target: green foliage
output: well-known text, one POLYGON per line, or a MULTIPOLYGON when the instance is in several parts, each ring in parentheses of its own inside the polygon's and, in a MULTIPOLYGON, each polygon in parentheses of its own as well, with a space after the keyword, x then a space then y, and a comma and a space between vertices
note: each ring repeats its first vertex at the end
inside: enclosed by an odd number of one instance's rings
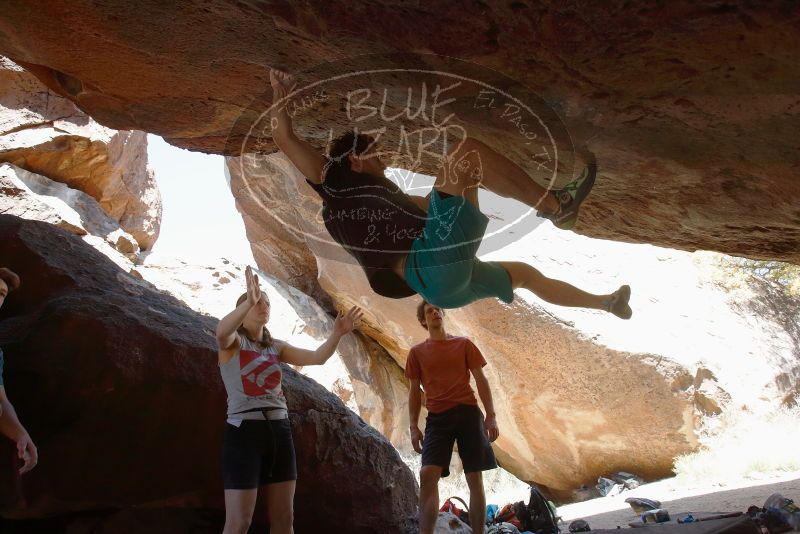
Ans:
POLYGON ((742 258, 730 258, 730 262, 729 266, 748 274, 776 283, 783 287, 788 295, 800 296, 800 265, 797 265, 775 261, 757 260, 742 258))

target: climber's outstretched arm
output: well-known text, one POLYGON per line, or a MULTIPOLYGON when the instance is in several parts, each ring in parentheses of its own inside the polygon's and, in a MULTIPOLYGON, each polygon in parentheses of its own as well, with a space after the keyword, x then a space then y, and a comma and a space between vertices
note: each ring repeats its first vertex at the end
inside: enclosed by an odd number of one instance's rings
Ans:
POLYGON ((294 88, 295 82, 292 76, 276 69, 270 69, 270 80, 273 91, 273 106, 270 111, 271 122, 273 139, 278 147, 307 179, 314 183, 322 183, 326 158, 308 142, 296 136, 292 126, 291 118, 286 110, 287 106, 281 102, 294 88))

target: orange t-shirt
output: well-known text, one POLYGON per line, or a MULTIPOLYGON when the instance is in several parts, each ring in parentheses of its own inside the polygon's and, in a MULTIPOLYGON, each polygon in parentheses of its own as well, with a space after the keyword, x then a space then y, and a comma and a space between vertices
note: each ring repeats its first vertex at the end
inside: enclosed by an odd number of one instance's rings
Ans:
POLYGON ((430 413, 440 413, 461 404, 470 405, 477 405, 477 401, 470 385, 470 369, 480 368, 486 365, 486 361, 478 348, 466 337, 449 336, 446 340, 428 340, 411 348, 406 362, 405 375, 410 379, 419 379, 426 394, 426 407, 430 413))

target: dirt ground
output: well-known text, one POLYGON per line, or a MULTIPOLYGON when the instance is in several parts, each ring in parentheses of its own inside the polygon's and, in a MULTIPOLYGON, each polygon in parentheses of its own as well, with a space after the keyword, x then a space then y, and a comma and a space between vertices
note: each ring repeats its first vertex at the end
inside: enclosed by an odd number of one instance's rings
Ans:
POLYGON ((613 497, 605 497, 559 507, 558 512, 562 518, 561 531, 567 533, 569 522, 575 519, 585 519, 592 529, 626 528, 628 523, 639 519, 625 499, 631 497, 643 497, 661 501, 662 507, 668 510, 673 521, 679 517, 683 517, 690 512, 727 512, 746 511, 750 505, 762 506, 769 495, 779 493, 800 503, 800 471, 777 477, 761 480, 744 480, 733 483, 715 483, 704 485, 688 484, 677 479, 669 479, 646 485, 613 497))

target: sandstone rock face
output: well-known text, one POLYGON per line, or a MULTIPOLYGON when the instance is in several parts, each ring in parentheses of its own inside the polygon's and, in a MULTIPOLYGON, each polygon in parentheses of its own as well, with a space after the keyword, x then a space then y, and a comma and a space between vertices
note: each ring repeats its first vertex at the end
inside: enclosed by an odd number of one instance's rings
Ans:
POLYGON ((58 203, 54 202, 47 203, 38 197, 19 176, 25 174, 31 176, 37 176, 15 166, 3 163, 0 167, 0 190, 2 194, 0 198, 0 213, 48 223, 57 226, 77 235, 86 235, 87 231, 82 224, 79 215, 71 208, 62 201, 58 203))
MULTIPOLYGON (((225 405, 213 341, 214 320, 200 315, 122 271, 75 236, 46 224, 0 215, 0 264, 12 266, 23 278, 23 286, 7 301, 0 324, 0 341, 6 353, 6 389, 40 449, 40 464, 21 480, 13 468, 9 447, 3 449, 4 482, 0 488, 0 508, 4 517, 27 519, 81 511, 82 523, 95 516, 92 528, 105 532, 149 532, 147 525, 174 526, 173 532, 218 532, 222 497, 219 460, 225 405)), ((404 532, 416 502, 414 478, 387 441, 317 384, 287 368, 285 389, 290 408, 300 474, 295 504, 297 533, 344 529, 349 532, 373 532, 377 524, 386 532, 404 532)))
MULTIPOLYGON (((769 312, 741 304, 770 302, 776 297, 748 289, 720 290, 723 274, 711 267, 712 254, 706 256, 589 239, 555 230, 548 223, 509 247, 489 254, 486 258, 528 261, 544 272, 600 293, 626 282, 634 286, 634 318, 626 323, 606 314, 550 306, 521 291, 512 306, 486 300, 446 314, 450 332, 471 336, 490 361, 486 371, 493 389, 502 435, 494 447, 503 467, 525 480, 543 484, 558 492, 592 482, 601 474, 627 469, 647 478, 669 475, 674 457, 696 447, 695 431, 703 417, 742 405, 776 406, 797 387, 782 380, 797 373, 798 332, 784 321, 771 318, 785 302, 769 312)), ((231 183, 240 210, 253 207, 242 216, 267 236, 276 223, 260 198, 240 198, 245 194, 264 195, 279 211, 283 235, 293 235, 297 241, 282 240, 257 260, 263 271, 281 273, 280 264, 309 250, 316 256, 319 283, 338 306, 360 305, 368 311, 360 330, 388 352, 402 369, 409 346, 423 340, 426 332, 416 322, 415 309, 418 299, 391 300, 373 294, 363 274, 340 248, 329 246, 330 238, 317 217, 321 202, 295 169, 287 168, 284 156, 276 154, 260 159, 252 180, 246 177, 247 158, 229 158, 228 165, 240 169, 251 188, 231 183)), ((409 437, 391 426, 374 423, 400 449, 407 450, 409 437)), ((402 393, 382 392, 383 384, 367 381, 379 397, 394 398, 406 406, 402 393)))
MULTIPOLYGON (((797 262, 800 239, 799 189, 795 176, 800 157, 793 142, 798 117, 795 50, 789 44, 800 39, 800 12, 787 4, 701 1, 634 7, 622 0, 598 4, 584 1, 483 3, 461 1, 414 5, 337 2, 323 4, 196 2, 169 5, 151 0, 124 7, 97 2, 54 2, 32 9, 27 1, 17 0, 4 3, 0 51, 25 65, 49 86, 108 127, 151 131, 179 146, 209 152, 237 154, 247 127, 236 120, 258 115, 247 108, 268 87, 267 66, 297 72, 347 57, 340 70, 364 70, 372 66, 362 54, 422 51, 466 60, 514 78, 503 88, 529 87, 560 117, 574 142, 587 143, 598 155, 602 176, 576 230, 585 235, 693 250, 701 249, 797 262)), ((298 130, 322 146, 328 127, 342 128, 346 122, 340 105, 319 106, 297 115, 298 130)), ((507 142, 508 133, 473 121, 468 131, 521 162, 529 161, 527 149, 507 142)), ((387 114, 393 115, 404 103, 406 77, 375 77, 373 89, 390 91, 387 114)), ((388 145, 397 145, 400 135, 396 128, 384 137, 388 145)), ((386 68, 409 68, 402 60, 387 60, 386 68)), ((455 104, 441 109, 463 115, 467 107, 455 104)), ((411 128, 423 126, 418 118, 407 122, 411 128)), ((339 96, 353 88, 343 84, 339 96)), ((318 81, 313 75, 302 83, 318 81)))
POLYGON ((118 223, 107 215, 93 198, 83 192, 9 164, 0 164, 0 213, 18 216, 26 219, 43 221, 65 229, 79 236, 91 235, 102 239, 123 254, 135 256, 139 251, 138 243, 131 235, 121 229, 118 223))
POLYGON ((28 72, 7 59, 0 57, 0 162, 8 162, 34 173, 42 175, 84 192, 96 199, 104 211, 134 237, 142 249, 150 249, 158 236, 161 214, 161 199, 152 171, 147 168, 147 144, 145 132, 117 131, 101 126, 74 106, 71 101, 49 90, 28 72))

